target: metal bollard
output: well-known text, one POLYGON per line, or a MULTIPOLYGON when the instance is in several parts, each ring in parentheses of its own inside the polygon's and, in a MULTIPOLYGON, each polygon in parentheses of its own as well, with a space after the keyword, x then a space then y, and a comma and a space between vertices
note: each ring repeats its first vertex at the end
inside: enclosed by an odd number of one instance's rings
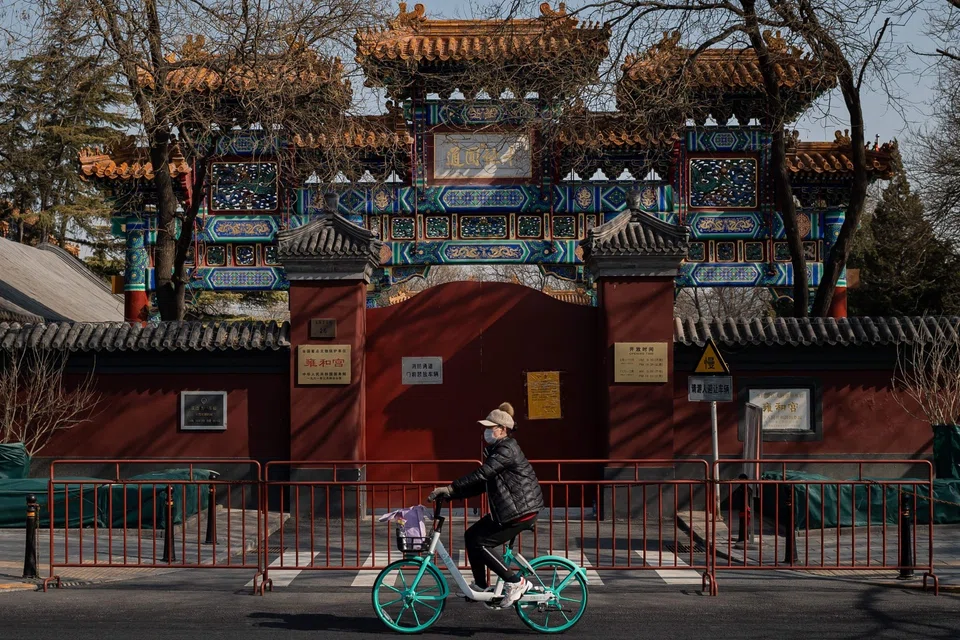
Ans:
POLYGON ((164 535, 163 554, 161 562, 171 563, 176 562, 176 555, 174 543, 173 528, 173 509, 174 503, 172 486, 168 485, 165 498, 166 514, 164 535))
MULTIPOLYGON (((207 524, 205 544, 213 544, 216 538, 216 485, 210 484, 208 495, 208 503, 207 524)), ((213 472, 210 479, 215 480, 219 475, 213 472)))
POLYGON ((901 493, 900 504, 900 518, 899 522, 900 538, 900 548, 899 561, 900 567, 898 579, 908 579, 914 576, 914 565, 912 535, 912 512, 910 506, 909 495, 901 493))
POLYGON ((26 502, 26 537, 25 552, 23 570, 23 578, 39 578, 38 567, 38 556, 37 535, 39 524, 39 506, 35 495, 27 495, 26 502))
MULTIPOLYGON (((787 528, 784 549, 784 563, 792 565, 796 564, 798 558, 795 533, 796 527, 796 516, 794 506, 794 487, 788 484, 785 502, 785 507, 787 514, 787 528)), ((809 562, 808 558, 805 562, 809 562)))

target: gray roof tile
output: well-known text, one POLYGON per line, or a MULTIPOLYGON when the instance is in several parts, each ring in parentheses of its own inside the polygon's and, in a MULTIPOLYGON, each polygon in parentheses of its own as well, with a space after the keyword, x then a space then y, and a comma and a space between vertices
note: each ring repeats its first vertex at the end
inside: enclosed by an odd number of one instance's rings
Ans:
POLYGON ((336 213, 327 212, 324 216, 309 223, 291 230, 280 232, 278 239, 278 253, 284 257, 355 258, 378 256, 382 243, 374 233, 349 221, 336 213))
POLYGON ((684 227, 671 224, 645 212, 628 210, 606 223, 590 230, 581 244, 584 250, 584 260, 594 256, 636 256, 640 255, 685 257, 688 241, 688 230, 684 227))
POLYGON ((25 346, 78 352, 101 351, 279 351, 289 347, 289 323, 263 322, 226 322, 210 323, 188 322, 163 322, 144 325, 121 323, 62 323, 28 324, 0 322, 0 350, 11 350, 25 346))
POLYGON ((778 318, 732 319, 709 321, 674 319, 675 343, 691 346, 703 346, 710 337, 719 345, 736 346, 763 345, 812 346, 879 346, 922 343, 937 341, 960 343, 960 317, 901 317, 879 318, 862 317, 842 318, 778 318))

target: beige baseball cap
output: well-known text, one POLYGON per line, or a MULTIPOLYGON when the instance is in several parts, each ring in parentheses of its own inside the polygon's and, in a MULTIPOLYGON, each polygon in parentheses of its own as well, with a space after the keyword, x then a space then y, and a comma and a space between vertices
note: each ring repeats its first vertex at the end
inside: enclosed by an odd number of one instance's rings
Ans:
POLYGON ((500 409, 496 409, 489 413, 486 419, 478 421, 480 424, 490 428, 498 426, 509 429, 513 429, 515 425, 514 421, 510 414, 505 411, 500 409))

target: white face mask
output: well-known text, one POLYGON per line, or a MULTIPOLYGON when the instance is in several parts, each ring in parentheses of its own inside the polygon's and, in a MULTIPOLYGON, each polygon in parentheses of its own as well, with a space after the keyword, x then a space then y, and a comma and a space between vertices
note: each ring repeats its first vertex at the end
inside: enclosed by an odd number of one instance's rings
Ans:
POLYGON ((494 430, 491 428, 486 428, 483 435, 485 441, 489 444, 495 443, 498 439, 494 434, 494 430))

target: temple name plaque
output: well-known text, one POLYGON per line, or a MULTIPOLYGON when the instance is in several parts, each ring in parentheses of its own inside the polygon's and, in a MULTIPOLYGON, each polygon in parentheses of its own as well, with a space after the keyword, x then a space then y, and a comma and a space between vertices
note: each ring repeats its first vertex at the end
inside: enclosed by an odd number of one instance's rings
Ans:
POLYGON ((614 343, 614 383, 663 383, 668 381, 668 344, 664 342, 614 343))
POLYGON ((433 138, 434 148, 433 178, 441 180, 480 180, 532 178, 532 166, 530 144, 528 136, 523 134, 475 133, 436 133, 433 138))
POLYGON ((338 385, 351 384, 351 345, 336 345, 298 345, 297 350, 297 383, 301 385, 338 385))
POLYGON ((180 426, 182 431, 226 431, 227 411, 227 391, 181 391, 180 396, 180 426))
POLYGON ((315 318, 310 320, 309 331, 309 335, 310 339, 332 339, 337 337, 337 324, 335 319, 331 318, 315 318))

